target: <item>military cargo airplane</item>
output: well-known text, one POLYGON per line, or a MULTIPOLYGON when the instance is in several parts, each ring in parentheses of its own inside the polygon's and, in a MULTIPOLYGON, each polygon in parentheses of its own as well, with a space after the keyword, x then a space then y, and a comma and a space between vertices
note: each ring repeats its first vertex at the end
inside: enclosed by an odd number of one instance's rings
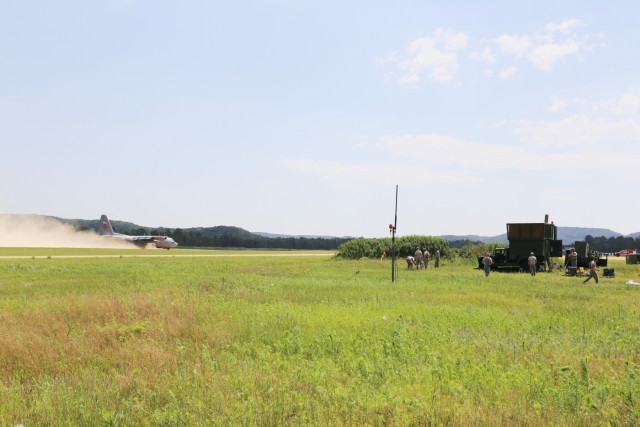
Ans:
POLYGON ((133 236, 117 233, 115 233, 106 215, 102 214, 100 218, 100 224, 98 227, 98 234, 102 236, 116 238, 133 243, 134 244, 141 247, 145 247, 152 244, 158 248, 169 249, 177 247, 178 243, 170 237, 164 236, 133 236))

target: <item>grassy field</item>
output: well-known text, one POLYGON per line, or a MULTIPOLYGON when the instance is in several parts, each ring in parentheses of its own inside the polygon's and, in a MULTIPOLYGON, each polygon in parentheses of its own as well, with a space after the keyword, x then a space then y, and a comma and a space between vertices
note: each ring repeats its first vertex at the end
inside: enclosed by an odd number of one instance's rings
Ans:
POLYGON ((529 274, 484 274, 470 265, 443 263, 442 268, 416 271, 399 268, 396 283, 391 283, 390 262, 375 260, 346 261, 300 252, 156 251, 37 249, 1 249, 0 254, 0 426, 80 425, 141 426, 172 425, 393 425, 640 425, 640 287, 625 285, 626 280, 640 281, 640 267, 612 261, 617 277, 585 285, 579 277, 564 277, 560 272, 529 274))

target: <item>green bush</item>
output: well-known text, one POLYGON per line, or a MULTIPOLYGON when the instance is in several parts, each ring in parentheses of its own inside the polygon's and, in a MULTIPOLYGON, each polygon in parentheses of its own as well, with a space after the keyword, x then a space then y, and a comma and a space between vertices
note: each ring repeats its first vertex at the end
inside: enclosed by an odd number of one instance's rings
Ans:
POLYGON ((454 248, 450 249, 450 257, 455 259, 456 258, 464 260, 476 260, 478 256, 483 256, 487 253, 492 253, 495 248, 499 246, 503 247, 505 246, 498 243, 492 243, 488 244, 482 243, 475 244, 468 244, 460 248, 454 248))
MULTIPOLYGON (((380 258, 384 255, 390 258, 392 250, 392 238, 359 238, 342 244, 339 248, 337 256, 347 259, 374 258, 380 258)), ((396 238, 395 245, 396 256, 401 258, 414 254, 417 248, 426 248, 433 257, 437 249, 439 249, 442 257, 448 257, 451 251, 446 240, 438 237, 428 236, 410 235, 396 238)))

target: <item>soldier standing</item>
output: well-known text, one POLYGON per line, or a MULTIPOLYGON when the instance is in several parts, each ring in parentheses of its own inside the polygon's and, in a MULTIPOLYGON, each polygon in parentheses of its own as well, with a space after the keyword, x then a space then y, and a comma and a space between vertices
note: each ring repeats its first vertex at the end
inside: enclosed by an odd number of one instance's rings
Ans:
POLYGON ((415 252, 414 255, 415 260, 417 269, 419 269, 423 267, 423 254, 419 247, 418 247, 415 252))
POLYGON ((571 251, 569 257, 570 257, 570 261, 571 267, 577 268, 577 261, 578 255, 575 249, 576 248, 571 248, 571 251))
POLYGON ((482 259, 482 263, 484 267, 485 277, 488 277, 490 273, 491 267, 493 265, 493 261, 491 257, 490 258, 490 253, 486 253, 486 256, 482 259))
POLYGON ((425 247, 423 253, 423 257, 424 265, 425 269, 428 268, 428 265, 430 254, 426 248, 425 247))
POLYGON ((530 256, 528 259, 528 264, 531 275, 531 276, 535 276, 536 274, 537 259, 534 254, 534 252, 531 252, 530 256))
POLYGON ((438 248, 436 248, 435 257, 434 266, 435 268, 439 268, 440 260, 440 252, 438 248))

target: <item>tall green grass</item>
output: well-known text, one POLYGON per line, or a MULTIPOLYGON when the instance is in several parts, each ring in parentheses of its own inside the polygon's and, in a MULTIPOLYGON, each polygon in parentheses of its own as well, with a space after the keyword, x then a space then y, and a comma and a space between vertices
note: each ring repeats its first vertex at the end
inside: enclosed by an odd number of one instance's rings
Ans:
POLYGON ((623 283, 640 278, 638 267, 615 264, 617 277, 586 285, 558 273, 485 275, 470 265, 444 263, 440 270, 398 271, 396 283, 391 283, 389 261, 369 260, 347 261, 315 256, 304 257, 268 256, 235 257, 57 258, 55 252, 50 259, 0 259, 0 425, 325 425, 637 425, 640 421, 640 289, 623 283))

